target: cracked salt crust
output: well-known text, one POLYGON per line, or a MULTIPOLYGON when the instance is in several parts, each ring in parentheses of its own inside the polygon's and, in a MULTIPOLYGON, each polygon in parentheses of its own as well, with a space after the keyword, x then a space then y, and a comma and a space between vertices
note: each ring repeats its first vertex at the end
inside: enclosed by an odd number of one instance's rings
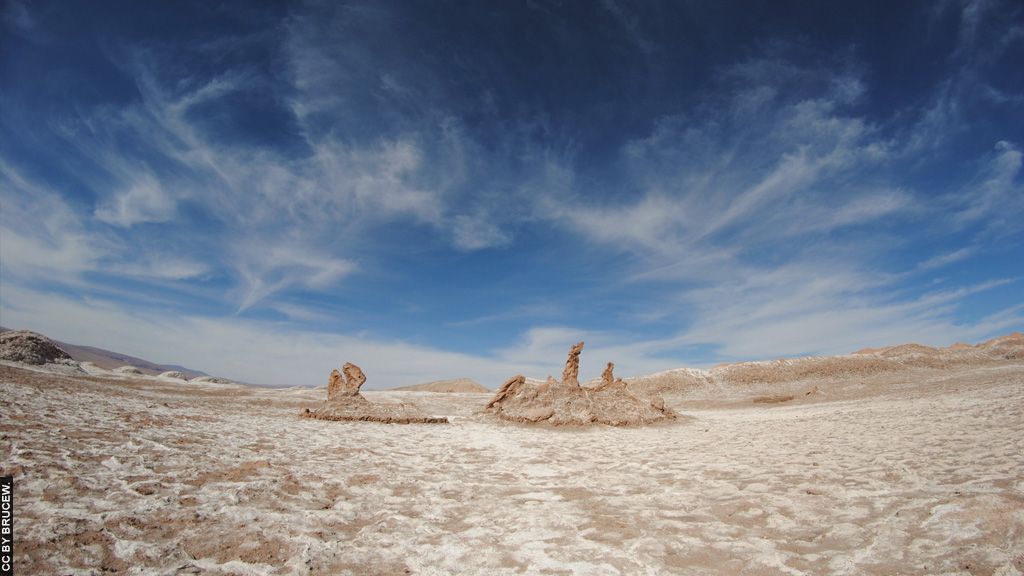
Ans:
POLYGON ((249 574, 876 574, 1021 574, 1024 561, 1024 361, 814 381, 821 393, 780 404, 753 404, 753 398, 778 392, 778 384, 751 384, 724 394, 717 387, 665 395, 666 403, 687 418, 654 428, 537 429, 475 416, 491 395, 367 391, 372 402, 404 402, 452 422, 447 426, 318 421, 296 417, 300 408, 322 402, 323 390, 276 390, 89 371, 91 375, 0 365, 0 451, 5 474, 13 474, 18 488, 16 573, 249 574))

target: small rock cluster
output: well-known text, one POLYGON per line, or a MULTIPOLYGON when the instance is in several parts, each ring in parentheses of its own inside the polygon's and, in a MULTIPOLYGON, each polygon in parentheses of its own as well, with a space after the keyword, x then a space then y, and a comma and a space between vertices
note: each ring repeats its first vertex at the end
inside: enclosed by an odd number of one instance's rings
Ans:
POLYGON ((163 378, 174 379, 179 380, 188 381, 188 377, 184 373, 180 371, 167 371, 160 374, 159 376, 163 378))
POLYGON ((328 384, 328 399, 320 408, 314 410, 306 409, 300 413, 301 417, 337 421, 371 421, 387 423, 448 423, 447 417, 430 417, 419 413, 414 409, 403 404, 383 404, 371 403, 359 393, 360 388, 366 381, 366 377, 358 366, 347 362, 343 367, 343 374, 337 370, 332 371, 328 384))
POLYGON ((571 348, 560 383, 549 376, 546 382, 529 381, 522 374, 505 381, 483 412, 509 421, 535 423, 544 422, 555 425, 586 425, 598 423, 616 426, 641 425, 677 418, 671 408, 666 407, 662 398, 638 396, 631 393, 622 379, 613 377, 614 364, 609 363, 602 375, 602 380, 597 386, 590 388, 581 387, 578 381, 579 359, 584 343, 580 342, 571 348))

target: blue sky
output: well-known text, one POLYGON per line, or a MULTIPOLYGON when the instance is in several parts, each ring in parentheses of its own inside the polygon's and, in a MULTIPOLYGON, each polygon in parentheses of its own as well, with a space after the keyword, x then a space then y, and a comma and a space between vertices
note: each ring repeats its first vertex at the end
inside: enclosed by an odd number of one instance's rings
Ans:
POLYGON ((2 10, 0 57, 0 324, 259 384, 320 385, 347 360, 363 367, 371 389, 468 376, 492 388, 516 373, 539 378, 559 373, 570 344, 586 340, 580 376, 590 379, 614 360, 620 377, 742 360, 833 354, 911 341, 937 346, 978 341, 1024 328, 1024 7, 1017 1, 863 2, 577 2, 22 2, 11 0, 2 10))

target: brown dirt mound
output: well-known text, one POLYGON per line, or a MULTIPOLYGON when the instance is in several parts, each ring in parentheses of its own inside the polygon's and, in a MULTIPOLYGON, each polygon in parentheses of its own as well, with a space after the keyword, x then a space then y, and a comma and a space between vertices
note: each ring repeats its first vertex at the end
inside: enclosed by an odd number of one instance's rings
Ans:
POLYGON ((0 359, 15 362, 40 366, 48 364, 58 364, 72 366, 77 366, 69 354, 50 339, 38 333, 26 330, 19 330, 0 333, 0 359))
POLYGON ((625 379, 630 390, 635 393, 648 396, 656 396, 671 392, 679 393, 703 388, 712 385, 712 378, 707 371, 689 368, 683 368, 654 374, 625 379))
POLYGON ((811 357, 730 364, 717 366, 708 371, 711 378, 717 382, 728 385, 743 384, 779 383, 811 379, 825 380, 846 378, 863 377, 885 372, 897 371, 905 368, 902 364, 873 354, 861 354, 832 357, 811 357))
POLYGON ((1024 334, 1016 332, 995 338, 984 343, 979 344, 978 347, 986 347, 1006 341, 1016 341, 1017 344, 1024 344, 1024 334))
MULTIPOLYGON (((808 380, 830 380, 866 377, 883 373, 893 373, 922 368, 929 369, 945 369, 953 366, 986 364, 995 361, 1024 359, 1024 334, 1014 333, 974 346, 959 343, 942 349, 911 343, 874 349, 867 348, 846 356, 795 358, 719 365, 705 372, 709 384, 730 385, 770 384, 808 380)), ((700 376, 696 375, 681 375, 680 384, 689 387, 700 386, 700 376)), ((654 380, 658 377, 667 380, 662 374, 634 379, 639 382, 654 380)), ((667 393, 669 384, 661 384, 661 391, 667 393)))
POLYGON ((972 345, 960 342, 958 342, 950 346, 940 349, 944 351, 946 350, 957 349, 974 348, 972 345))
POLYGON ((909 343, 889 348, 878 354, 878 356, 895 360, 907 366, 913 367, 936 368, 942 368, 947 366, 947 362, 944 359, 939 349, 919 344, 909 343))
POLYGON ((344 380, 339 370, 334 370, 329 378, 328 391, 328 399, 320 408, 313 410, 307 408, 300 413, 301 417, 333 421, 371 421, 385 423, 409 424, 416 423, 448 423, 447 417, 432 417, 421 414, 413 408, 404 404, 377 404, 369 402, 359 392, 360 387, 366 381, 366 377, 358 366, 347 362, 344 367, 344 380))
POLYGON ((396 388, 393 390, 400 391, 420 391, 446 393, 488 393, 492 391, 469 378, 461 378, 463 379, 445 380, 437 381, 421 384, 396 388))
POLYGON ((877 354, 883 352, 892 347, 884 347, 882 348, 865 348, 851 353, 857 355, 864 354, 877 354))
POLYGON ((979 345, 979 349, 987 356, 994 359, 1019 360, 1024 359, 1024 334, 1014 333, 990 341, 979 345))
POLYGON ((1024 359, 1024 334, 1015 333, 999 337, 974 346, 962 343, 939 349, 917 344, 906 344, 873 350, 868 349, 858 353, 868 353, 895 361, 904 366, 918 368, 943 368, 952 366, 985 364, 994 361, 1024 359))
POLYGON ((610 363, 600 384, 593 388, 582 388, 577 381, 579 356, 583 346, 582 341, 571 349, 561 383, 549 376, 546 382, 528 380, 522 375, 511 378, 501 386, 483 412, 509 421, 536 423, 543 422, 554 425, 588 425, 597 423, 617 426, 650 424, 659 421, 676 418, 675 414, 660 397, 648 398, 632 394, 622 379, 614 379, 611 372, 613 367, 610 363))
POLYGON ((327 402, 321 408, 314 410, 307 409, 299 415, 303 417, 333 421, 369 421, 387 423, 407 424, 416 423, 448 423, 448 419, 444 417, 432 417, 419 414, 412 408, 403 404, 377 404, 369 402, 361 394, 327 402))

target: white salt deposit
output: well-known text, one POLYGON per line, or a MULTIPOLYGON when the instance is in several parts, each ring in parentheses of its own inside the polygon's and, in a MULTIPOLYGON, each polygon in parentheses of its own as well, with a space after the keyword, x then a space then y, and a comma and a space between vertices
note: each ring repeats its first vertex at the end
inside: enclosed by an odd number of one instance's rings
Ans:
POLYGON ((682 417, 673 423, 645 428, 541 429, 475 416, 491 395, 367 392, 370 402, 405 402, 430 415, 450 417, 450 425, 390 425, 368 422, 332 422, 298 418, 299 410, 322 403, 324 390, 257 388, 126 375, 79 376, 0 364, 3 474, 15 476, 17 495, 16 573, 94 574, 105 570, 147 574, 710 574, 1021 574, 1024 562, 1024 361, 787 384, 788 403, 754 404, 754 397, 777 393, 777 387, 754 385, 731 391, 709 388, 664 397, 682 417))

